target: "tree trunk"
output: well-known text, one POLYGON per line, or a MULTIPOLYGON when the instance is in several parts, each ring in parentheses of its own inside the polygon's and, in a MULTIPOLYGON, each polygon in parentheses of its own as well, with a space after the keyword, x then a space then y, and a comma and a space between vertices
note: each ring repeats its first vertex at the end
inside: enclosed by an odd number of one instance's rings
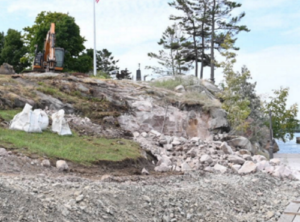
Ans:
POLYGON ((212 17, 212 26, 211 43, 211 82, 214 83, 215 83, 214 74, 214 65, 215 67, 214 61, 215 63, 214 56, 214 43, 215 27, 215 14, 216 0, 213 0, 213 4, 212 17))
POLYGON ((194 23, 193 24, 193 40, 194 44, 195 58, 195 76, 198 77, 198 52, 197 48, 196 35, 196 29, 194 23))
MULTIPOLYGON (((205 50, 205 34, 204 29, 205 21, 202 21, 202 28, 201 26, 202 32, 202 49, 201 60, 201 64, 200 79, 203 79, 203 69, 204 67, 203 62, 205 50)), ((206 12, 207 8, 205 3, 204 6, 203 16, 204 20, 206 16, 206 12)))

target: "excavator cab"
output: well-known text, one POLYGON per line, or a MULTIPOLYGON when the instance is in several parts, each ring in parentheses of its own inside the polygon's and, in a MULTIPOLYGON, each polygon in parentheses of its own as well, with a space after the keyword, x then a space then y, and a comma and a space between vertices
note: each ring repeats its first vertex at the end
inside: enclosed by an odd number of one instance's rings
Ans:
POLYGON ((64 61, 65 50, 62 48, 55 48, 55 57, 56 61, 55 70, 59 70, 61 71, 63 69, 64 61))

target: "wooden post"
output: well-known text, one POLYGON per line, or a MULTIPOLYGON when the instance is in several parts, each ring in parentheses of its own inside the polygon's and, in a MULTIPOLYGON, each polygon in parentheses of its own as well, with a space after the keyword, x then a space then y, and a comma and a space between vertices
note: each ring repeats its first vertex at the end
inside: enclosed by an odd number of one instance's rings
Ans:
POLYGON ((272 113, 270 109, 269 113, 270 123, 270 145, 269 149, 270 159, 273 159, 273 137, 272 122, 272 113))

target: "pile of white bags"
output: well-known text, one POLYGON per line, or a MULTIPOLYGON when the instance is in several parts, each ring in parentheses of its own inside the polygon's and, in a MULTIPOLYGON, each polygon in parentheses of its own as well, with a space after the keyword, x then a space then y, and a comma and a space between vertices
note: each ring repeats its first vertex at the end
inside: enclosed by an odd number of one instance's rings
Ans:
POLYGON ((64 117, 65 112, 63 111, 65 110, 59 110, 59 111, 53 114, 52 113, 51 119, 52 117, 52 130, 53 132, 57 132, 60 135, 72 135, 72 133, 67 122, 64 117))
MULTIPOLYGON (((14 130, 19 130, 27 132, 41 132, 47 128, 49 124, 49 120, 48 116, 45 111, 44 111, 40 109, 36 109, 32 112, 32 106, 28 104, 26 104, 22 111, 23 112, 21 112, 14 116, 13 120, 11 121, 9 129, 14 130)), ((59 111, 55 113, 51 116, 52 118, 52 131, 57 133, 60 135, 72 135, 72 133, 67 122, 64 117, 64 110, 59 110, 59 111)))
POLYGON ((11 121, 9 129, 15 130, 19 130, 27 132, 41 132, 47 128, 49 124, 49 119, 47 115, 43 110, 39 109, 32 111, 32 106, 28 104, 26 104, 22 111, 23 112, 21 112, 14 116, 13 120, 11 121))

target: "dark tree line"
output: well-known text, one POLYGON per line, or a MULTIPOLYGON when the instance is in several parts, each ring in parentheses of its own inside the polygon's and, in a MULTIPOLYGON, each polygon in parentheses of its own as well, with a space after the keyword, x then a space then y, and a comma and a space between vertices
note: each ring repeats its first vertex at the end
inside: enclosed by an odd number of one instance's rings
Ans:
MULTIPOLYGON (((13 66, 17 73, 21 72, 26 68, 30 67, 34 58, 35 45, 38 45, 38 51, 42 51, 44 46, 44 42, 51 23, 55 23, 56 28, 55 33, 56 39, 55 46, 63 48, 66 50, 64 64, 64 71, 88 72, 93 69, 93 49, 86 49, 84 45, 86 39, 80 35, 80 28, 76 23, 74 18, 68 14, 56 12, 46 12, 44 11, 38 14, 33 25, 24 28, 24 35, 22 36, 20 31, 9 29, 6 34, 4 32, 0 32, 0 65, 5 62, 13 66)), ((97 71, 105 72, 109 77, 111 70, 118 70, 117 64, 118 60, 114 60, 112 53, 105 49, 96 52, 97 60, 97 71)))
MULTIPOLYGON (((237 16, 232 16, 232 12, 233 10, 241 7, 241 4, 232 1, 224 0, 174 0, 168 4, 181 12, 180 15, 171 15, 170 19, 175 21, 176 25, 167 28, 167 31, 163 33, 163 37, 164 41, 161 40, 158 44, 162 45, 164 49, 157 54, 153 53, 148 54, 151 58, 155 58, 159 60, 159 64, 169 69, 174 70, 171 74, 181 74, 193 67, 190 65, 194 62, 195 76, 198 77, 203 78, 203 70, 205 66, 209 66, 211 71, 210 76, 211 81, 214 82, 214 74, 215 68, 218 64, 215 58, 215 50, 221 51, 226 36, 229 35, 233 44, 236 40, 235 35, 242 31, 250 31, 245 25, 237 25, 246 14, 242 13, 237 16), (180 38, 164 38, 166 34, 170 37, 174 32, 174 28, 182 30, 180 38), (189 69, 180 69, 185 66, 189 69), (177 56, 173 56, 175 50, 177 56), (173 59, 176 61, 172 63, 173 59)), ((155 68, 151 67, 157 72, 163 70, 161 69, 155 68)), ((233 45, 232 49, 238 50, 238 48, 233 45)))

